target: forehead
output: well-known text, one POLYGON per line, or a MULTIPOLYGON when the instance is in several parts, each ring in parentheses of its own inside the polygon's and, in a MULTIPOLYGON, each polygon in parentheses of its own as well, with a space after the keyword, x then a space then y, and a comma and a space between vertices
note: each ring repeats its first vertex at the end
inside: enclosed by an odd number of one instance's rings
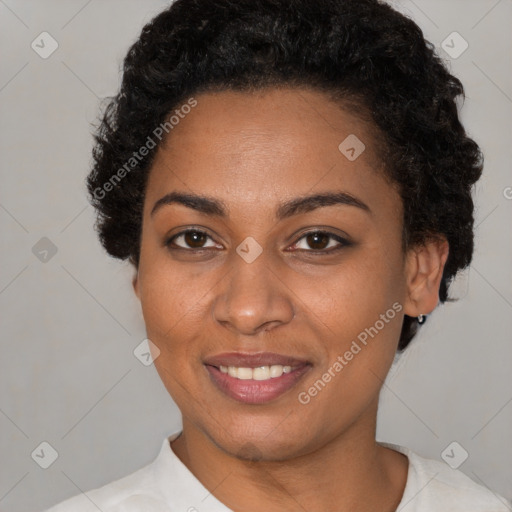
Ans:
POLYGON ((154 203, 162 195, 176 189, 219 197, 235 208, 248 209, 252 204, 272 201, 279 202, 302 194, 336 189, 346 191, 374 203, 390 197, 386 190, 391 188, 385 177, 372 132, 373 127, 320 92, 303 89, 271 89, 251 93, 230 91, 200 94, 195 97, 198 104, 175 125, 158 149, 151 170, 146 193, 147 203, 154 203))

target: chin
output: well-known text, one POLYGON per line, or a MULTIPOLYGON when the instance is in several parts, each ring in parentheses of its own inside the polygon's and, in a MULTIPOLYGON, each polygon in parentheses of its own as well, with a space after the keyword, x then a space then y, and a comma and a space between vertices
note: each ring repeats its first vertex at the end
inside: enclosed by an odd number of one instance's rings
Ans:
POLYGON ((252 421, 251 425, 238 425, 238 429, 227 427, 226 430, 217 428, 213 431, 204 432, 214 444, 225 453, 242 460, 251 461, 284 461, 307 453, 311 450, 309 444, 305 445, 304 432, 298 425, 295 429, 287 428, 280 428, 278 422, 272 424, 271 428, 262 428, 261 424, 252 421))

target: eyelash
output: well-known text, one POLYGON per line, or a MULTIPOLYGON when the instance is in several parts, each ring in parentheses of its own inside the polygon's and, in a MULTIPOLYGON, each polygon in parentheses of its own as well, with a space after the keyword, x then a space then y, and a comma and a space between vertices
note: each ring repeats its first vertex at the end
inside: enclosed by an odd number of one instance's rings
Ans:
MULTIPOLYGON (((317 234, 325 235, 332 239, 336 240, 340 245, 333 248, 320 250, 310 249, 295 249, 297 250, 317 254, 331 254, 351 245, 349 241, 340 236, 330 232, 322 230, 313 230, 302 234, 298 240, 292 245, 296 245, 300 241, 308 236, 308 235, 317 234)), ((213 240, 206 232, 199 229, 186 229, 174 235, 167 240, 166 239, 165 245, 170 250, 183 250, 194 254, 197 253, 201 253, 211 248, 208 247, 195 249, 191 248, 177 247, 172 247, 172 243, 178 238, 189 233, 196 233, 204 235, 213 240)))

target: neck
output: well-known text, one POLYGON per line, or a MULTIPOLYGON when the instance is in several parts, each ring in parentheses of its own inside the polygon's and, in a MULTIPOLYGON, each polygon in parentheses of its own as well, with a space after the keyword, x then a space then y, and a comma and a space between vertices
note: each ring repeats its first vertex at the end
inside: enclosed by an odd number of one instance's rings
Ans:
POLYGON ((173 451, 206 488, 220 501, 234 511, 254 512, 264 510, 271 512, 341 510, 394 512, 400 502, 406 482, 408 461, 404 455, 378 445, 375 440, 377 405, 364 415, 344 432, 315 450, 286 460, 245 460, 227 453, 203 432, 185 419, 183 421, 183 432, 172 444, 173 451))

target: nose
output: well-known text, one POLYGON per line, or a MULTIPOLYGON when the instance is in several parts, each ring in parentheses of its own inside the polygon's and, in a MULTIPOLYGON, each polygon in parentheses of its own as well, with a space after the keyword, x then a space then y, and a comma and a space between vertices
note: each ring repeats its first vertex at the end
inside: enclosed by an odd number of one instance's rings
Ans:
POLYGON ((248 263, 235 254, 232 269, 219 284, 218 295, 213 304, 213 316, 218 323, 238 334, 251 335, 289 323, 295 315, 292 299, 293 293, 278 276, 276 271, 271 268, 266 258, 261 254, 255 261, 248 263))

